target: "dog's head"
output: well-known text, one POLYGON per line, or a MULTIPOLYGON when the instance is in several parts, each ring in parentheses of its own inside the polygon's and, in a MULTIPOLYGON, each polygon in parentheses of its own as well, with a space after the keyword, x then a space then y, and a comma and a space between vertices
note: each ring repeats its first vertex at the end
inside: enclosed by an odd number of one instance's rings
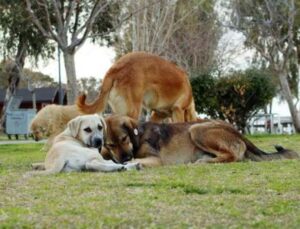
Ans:
POLYGON ((127 116, 116 115, 112 115, 105 118, 107 126, 107 132, 105 146, 101 153, 105 159, 111 159, 116 162, 123 163, 132 159, 136 146, 137 148, 139 135, 137 127, 137 121, 127 116))
POLYGON ((101 151, 102 145, 103 147, 105 133, 106 129, 106 125, 104 119, 100 116, 96 114, 92 115, 85 115, 79 116, 71 120, 68 124, 68 128, 70 132, 70 135, 75 138, 82 142, 82 143, 88 147, 99 148, 101 151))
POLYGON ((34 141, 38 141, 48 136, 48 132, 47 129, 43 123, 39 123, 38 121, 34 120, 33 121, 30 126, 30 132, 32 133, 33 137, 36 140, 34 141))

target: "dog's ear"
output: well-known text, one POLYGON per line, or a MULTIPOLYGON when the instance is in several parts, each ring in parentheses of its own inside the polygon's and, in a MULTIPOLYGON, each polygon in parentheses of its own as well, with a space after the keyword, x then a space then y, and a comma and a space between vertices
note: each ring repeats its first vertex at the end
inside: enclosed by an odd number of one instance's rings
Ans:
POLYGON ((97 114, 97 115, 99 118, 101 122, 103 128, 103 132, 106 132, 107 128, 107 126, 105 120, 102 116, 97 114))
POLYGON ((138 124, 137 120, 127 117, 124 122, 123 125, 123 126, 129 133, 129 135, 136 136, 138 136, 139 132, 138 131, 138 124))
POLYGON ((103 138, 105 144, 106 142, 107 128, 106 122, 102 115, 95 114, 99 117, 99 118, 102 124, 103 130, 103 138))
POLYGON ((82 120, 80 116, 77 117, 73 119, 68 122, 68 127, 70 131, 71 135, 71 136, 75 138, 78 134, 80 129, 81 122, 82 120))
POLYGON ((129 136, 130 140, 133 145, 133 149, 135 153, 136 152, 139 146, 139 143, 140 133, 138 129, 138 121, 128 117, 123 124, 123 127, 127 132, 129 136))

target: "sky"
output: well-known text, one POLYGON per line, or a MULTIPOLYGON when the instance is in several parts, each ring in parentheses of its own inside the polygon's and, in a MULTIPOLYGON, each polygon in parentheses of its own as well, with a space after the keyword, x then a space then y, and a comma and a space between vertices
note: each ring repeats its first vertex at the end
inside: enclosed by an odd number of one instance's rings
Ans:
MULTIPOLYGON (((80 78, 93 76, 97 78, 103 78, 106 72, 110 67, 114 61, 115 55, 113 48, 101 47, 98 45, 87 42, 76 52, 75 56, 76 72, 78 80, 80 78)), ((33 67, 30 63, 26 63, 25 67, 29 68, 36 71, 39 71, 52 77, 56 81, 58 82, 59 75, 58 70, 58 62, 57 53, 54 54, 55 59, 48 60, 47 62, 39 62, 37 67, 33 67)), ((63 61, 63 57, 61 53, 61 74, 62 82, 66 84, 66 75, 63 61)))

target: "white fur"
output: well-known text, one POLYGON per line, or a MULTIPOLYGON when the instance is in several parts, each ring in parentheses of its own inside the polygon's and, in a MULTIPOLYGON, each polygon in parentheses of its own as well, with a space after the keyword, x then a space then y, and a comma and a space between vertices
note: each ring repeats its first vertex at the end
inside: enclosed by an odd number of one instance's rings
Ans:
POLYGON ((133 169, 138 169, 139 165, 136 163, 132 163, 125 165, 117 164, 112 161, 103 159, 103 158, 96 148, 88 148, 90 136, 95 135, 103 137, 105 130, 105 122, 103 118, 98 115, 83 115, 71 120, 68 124, 68 127, 60 134, 55 138, 52 146, 46 156, 44 166, 40 164, 33 165, 33 167, 39 168, 44 167, 45 171, 36 171, 33 173, 42 174, 52 174, 62 172, 69 172, 86 170, 93 171, 99 171, 108 172, 133 169), (91 133, 87 133, 84 129, 88 127, 93 131, 91 133), (99 124, 104 129, 98 130, 99 124))

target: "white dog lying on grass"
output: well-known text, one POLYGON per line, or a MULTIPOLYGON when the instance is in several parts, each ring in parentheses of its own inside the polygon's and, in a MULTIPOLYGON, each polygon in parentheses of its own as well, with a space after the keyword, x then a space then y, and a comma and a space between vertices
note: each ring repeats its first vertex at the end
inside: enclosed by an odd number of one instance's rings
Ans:
POLYGON ((104 142, 106 125, 104 120, 101 116, 94 114, 96 115, 87 115, 79 116, 69 121, 66 129, 54 139, 53 144, 48 152, 44 163, 36 163, 32 165, 33 169, 44 171, 38 171, 30 172, 30 174, 39 174, 44 175, 62 172, 81 171, 98 171, 109 172, 134 169, 139 169, 139 164, 135 163, 129 163, 125 165, 116 163, 110 160, 104 160, 99 152, 104 142))

